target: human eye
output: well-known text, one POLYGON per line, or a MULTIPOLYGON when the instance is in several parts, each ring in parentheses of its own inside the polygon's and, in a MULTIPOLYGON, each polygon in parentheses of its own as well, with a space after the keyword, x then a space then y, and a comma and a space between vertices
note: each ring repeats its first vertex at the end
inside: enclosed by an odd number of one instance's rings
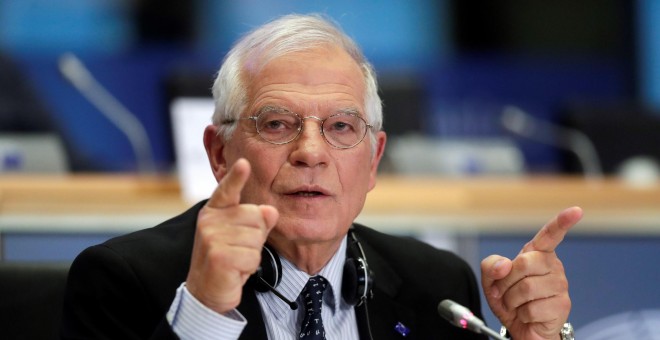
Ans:
POLYGON ((286 128, 286 122, 282 121, 281 119, 277 119, 274 117, 269 117, 269 119, 266 119, 261 122, 260 126, 262 131, 276 130, 280 130, 286 128))
POLYGON ((330 117, 326 122, 327 126, 323 128, 326 132, 342 134, 355 133, 359 130, 359 118, 352 115, 345 114, 341 114, 330 117))
POLYGON ((259 121, 260 121, 259 125, 262 130, 280 130, 290 128, 295 124, 295 122, 290 115, 281 114, 277 113, 269 113, 261 116, 259 121))
POLYGON ((275 112, 266 112, 258 116, 257 125, 260 133, 265 134, 274 138, 278 138, 278 136, 286 136, 297 131, 298 130, 299 122, 298 118, 294 114, 275 112))

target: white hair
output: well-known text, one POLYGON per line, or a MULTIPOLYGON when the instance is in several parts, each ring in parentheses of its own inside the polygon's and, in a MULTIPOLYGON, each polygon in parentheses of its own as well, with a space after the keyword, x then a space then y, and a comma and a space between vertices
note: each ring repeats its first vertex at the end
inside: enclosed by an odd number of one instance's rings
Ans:
POLYGON ((294 14, 281 17, 251 31, 234 45, 225 58, 214 82, 213 91, 215 110, 212 123, 217 126, 220 135, 226 140, 230 139, 236 127, 236 122, 247 105, 247 77, 245 72, 250 71, 258 72, 271 61, 288 53, 304 51, 327 45, 337 46, 347 52, 360 67, 363 73, 365 86, 365 114, 367 120, 373 127, 369 134, 373 150, 375 151, 376 143, 374 131, 379 131, 382 127, 382 104, 379 97, 376 76, 372 65, 368 62, 355 42, 349 37, 335 24, 319 15, 301 15, 294 14), (234 124, 222 124, 232 120, 234 124))

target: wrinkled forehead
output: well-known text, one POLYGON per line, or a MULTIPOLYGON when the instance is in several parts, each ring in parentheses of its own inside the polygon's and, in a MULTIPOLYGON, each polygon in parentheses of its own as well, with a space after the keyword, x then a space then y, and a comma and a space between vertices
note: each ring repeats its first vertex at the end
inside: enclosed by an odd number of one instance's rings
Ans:
MULTIPOLYGON (((255 45, 252 49, 246 50, 241 58, 244 69, 251 73, 257 73, 268 64, 277 58, 291 54, 322 50, 340 50, 348 55, 352 55, 337 41, 322 40, 316 41, 304 40, 299 43, 290 39, 279 39, 268 43, 255 45)), ((360 63, 359 58, 355 56, 350 56, 355 60, 356 64, 360 63)))
POLYGON ((259 77, 260 73, 274 63, 280 61, 301 62, 312 62, 332 59, 339 60, 339 56, 348 66, 349 64, 361 75, 359 76, 364 78, 365 74, 358 61, 339 45, 328 43, 321 43, 304 47, 286 46, 281 48, 275 47, 265 48, 254 50, 243 56, 242 71, 243 80, 247 81, 251 81, 259 77))
POLYGON ((279 56, 266 64, 257 72, 246 72, 246 79, 248 102, 259 100, 268 95, 302 95, 335 96, 339 98, 353 97, 362 106, 365 96, 365 82, 361 68, 345 51, 338 47, 323 47, 293 52, 279 56))

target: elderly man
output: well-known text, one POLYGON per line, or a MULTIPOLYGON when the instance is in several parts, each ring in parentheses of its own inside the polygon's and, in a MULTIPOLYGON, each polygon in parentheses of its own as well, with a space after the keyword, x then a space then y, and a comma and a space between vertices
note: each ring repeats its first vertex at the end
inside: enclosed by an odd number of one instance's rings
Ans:
MULTIPOLYGON (((66 299, 62 332, 65 338, 293 339, 378 339, 415 338, 480 339, 484 337, 453 326, 439 318, 435 307, 444 299, 454 300, 481 314, 476 280, 468 265, 453 254, 433 248, 416 240, 385 235, 353 222, 362 209, 368 192, 376 185, 377 168, 385 147, 386 135, 381 129, 382 115, 374 72, 353 41, 335 26, 320 17, 291 15, 275 20, 249 33, 229 52, 212 87, 216 103, 213 123, 205 129, 204 140, 211 168, 219 184, 211 197, 183 214, 156 227, 123 236, 85 250, 72 265, 66 299)), ((554 250, 570 227, 582 217, 580 208, 569 208, 553 219, 511 260, 493 254, 482 262, 482 285, 490 307, 515 339, 557 339, 570 311, 567 279, 554 250)))

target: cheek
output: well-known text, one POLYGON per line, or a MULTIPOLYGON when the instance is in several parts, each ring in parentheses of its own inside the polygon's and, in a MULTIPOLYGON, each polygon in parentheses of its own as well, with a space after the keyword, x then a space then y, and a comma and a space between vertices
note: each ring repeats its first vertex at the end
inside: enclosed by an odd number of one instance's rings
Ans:
POLYGON ((370 162, 369 158, 357 157, 351 162, 343 162, 345 167, 339 171, 341 177, 340 179, 345 190, 354 194, 350 198, 357 199, 364 199, 363 197, 369 190, 370 174, 369 170, 370 162))
POLYGON ((272 203, 270 195, 272 185, 282 164, 282 158, 276 153, 266 151, 264 152, 257 152, 252 151, 243 153, 244 157, 247 159, 251 166, 251 174, 247 184, 243 190, 242 195, 243 199, 247 202, 254 203, 272 203))

